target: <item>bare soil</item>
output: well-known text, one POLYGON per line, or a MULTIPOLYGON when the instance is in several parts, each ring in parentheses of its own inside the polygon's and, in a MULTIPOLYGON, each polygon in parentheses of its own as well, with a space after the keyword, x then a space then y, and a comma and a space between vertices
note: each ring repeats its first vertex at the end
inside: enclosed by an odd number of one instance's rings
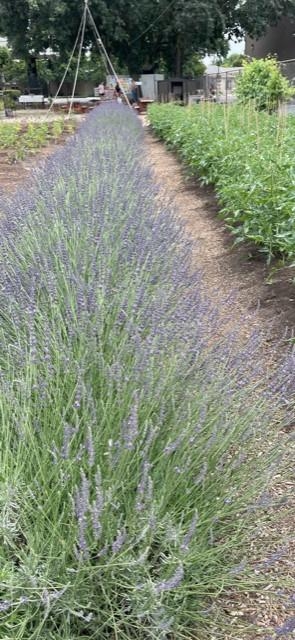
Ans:
MULTIPOLYGON (((5 152, 0 152, 0 193, 11 193, 16 190, 20 184, 29 179, 31 171, 38 166, 50 155, 56 151, 58 144, 51 143, 47 147, 42 148, 32 155, 27 156, 25 160, 11 163, 9 160, 9 154, 5 152)), ((59 142, 59 144, 65 141, 63 137, 59 142)))

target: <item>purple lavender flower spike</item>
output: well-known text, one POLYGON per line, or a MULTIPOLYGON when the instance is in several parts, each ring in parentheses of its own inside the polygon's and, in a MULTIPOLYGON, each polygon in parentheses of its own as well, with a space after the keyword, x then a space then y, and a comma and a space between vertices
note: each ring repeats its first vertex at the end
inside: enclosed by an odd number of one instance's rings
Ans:
POLYGON ((6 600, 1 600, 0 603, 0 612, 4 612, 9 610, 13 605, 14 604, 10 601, 6 600))
POLYGON ((95 452, 93 439, 93 435, 91 426, 88 426, 87 433, 86 441, 85 442, 85 446, 88 456, 89 467, 91 468, 94 466, 95 462, 95 452))
POLYGON ((295 617, 293 617, 288 620, 280 627, 276 629, 276 637, 286 637, 290 634, 294 634, 293 633, 295 630, 295 617))
POLYGON ((76 490, 75 503, 75 512, 78 524, 78 539, 77 539, 79 551, 82 557, 85 559, 87 558, 89 554, 87 542, 86 538, 87 524, 87 515, 89 511, 90 507, 89 502, 89 482, 86 477, 83 470, 81 473, 81 484, 80 488, 76 490))
POLYGON ((125 448, 130 451, 134 448, 135 444, 138 434, 138 404, 137 395, 135 395, 134 401, 131 410, 130 414, 128 418, 123 425, 123 439, 125 444, 125 448))
POLYGON ((182 551, 188 551, 189 547, 189 545, 194 535, 197 526, 198 520, 198 514, 197 511, 193 518, 187 533, 186 534, 183 539, 183 541, 180 548, 182 551))
POLYGON ((175 589, 180 585, 184 577, 184 571, 183 566, 181 563, 173 575, 172 575, 170 579, 165 580, 159 583, 155 586, 155 590, 157 594, 175 589))
POLYGON ((114 555, 118 553, 119 553, 125 542, 127 537, 126 531, 124 530, 122 531, 118 531, 116 539, 113 541, 112 546, 112 552, 114 555))
POLYGON ((104 497, 102 488, 101 483, 101 475, 99 470, 98 470, 95 477, 95 486, 96 492, 95 499, 91 505, 91 510, 92 526, 95 539, 96 541, 101 537, 102 527, 100 520, 104 505, 104 497))
POLYGON ((61 451, 61 454, 62 458, 66 460, 69 459, 70 453, 70 449, 71 441, 73 436, 76 432, 76 429, 71 426, 65 423, 64 428, 63 443, 61 451))

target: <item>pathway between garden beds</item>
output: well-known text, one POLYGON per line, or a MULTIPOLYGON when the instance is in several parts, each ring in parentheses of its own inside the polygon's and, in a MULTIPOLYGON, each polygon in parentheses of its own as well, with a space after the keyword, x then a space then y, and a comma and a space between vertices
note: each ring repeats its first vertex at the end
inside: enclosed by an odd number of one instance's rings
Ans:
MULTIPOLYGON (((155 138, 149 128, 146 128, 146 151, 150 164, 161 187, 160 198, 171 203, 193 241, 193 261, 202 271, 206 291, 223 314, 223 300, 230 300, 232 326, 238 328, 242 342, 257 328, 264 338, 261 354, 262 361, 266 368, 282 357, 289 347, 295 325, 295 269, 285 267, 274 271, 274 265, 267 266, 265 255, 259 252, 256 247, 245 245, 233 246, 233 239, 222 220, 218 219, 218 205, 212 189, 199 186, 196 179, 188 178, 178 158, 155 138)), ((270 594, 273 585, 280 586, 280 576, 289 577, 293 584, 290 595, 295 592, 295 545, 294 524, 295 498, 279 511, 277 530, 265 523, 258 529, 257 538, 253 542, 253 555, 262 562, 271 554, 277 552, 278 559, 267 571, 270 580, 265 591, 241 596, 233 593, 222 605, 229 617, 229 630, 226 636, 216 628, 216 640, 256 640, 267 635, 266 627, 276 628, 292 615, 287 595, 278 603, 270 594), (254 622, 262 631, 249 634, 249 628, 254 622)), ((293 472, 290 468, 290 479, 282 481, 277 478, 276 494, 295 495, 295 481, 293 472)), ((225 312, 228 317, 228 303, 225 312)))
MULTIPOLYGON (((218 205, 212 188, 199 186, 196 179, 188 178, 176 156, 171 152, 147 130, 146 139, 147 153, 152 167, 163 188, 163 196, 172 203, 178 214, 185 223, 188 233, 195 242, 193 253, 196 263, 203 271, 204 282, 209 294, 219 301, 228 297, 232 291, 235 295, 233 311, 236 317, 243 316, 251 316, 250 332, 254 323, 263 333, 267 342, 273 344, 283 337, 290 339, 295 328, 295 268, 286 267, 278 268, 278 263, 268 266, 266 262, 266 256, 250 244, 234 245, 233 237, 227 229, 223 221, 218 218, 218 205)), ((290 344, 285 340, 286 347, 290 344)))

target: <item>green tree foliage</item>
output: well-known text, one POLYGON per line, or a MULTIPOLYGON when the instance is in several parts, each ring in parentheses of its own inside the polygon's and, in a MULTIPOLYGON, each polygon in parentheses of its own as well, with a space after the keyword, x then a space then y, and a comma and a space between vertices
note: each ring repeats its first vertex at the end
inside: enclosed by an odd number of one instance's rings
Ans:
POLYGON ((3 81, 18 85, 26 84, 27 80, 27 74, 26 63, 22 60, 18 59, 14 59, 11 50, 5 47, 0 47, 0 75, 3 79, 3 81))
MULTIPOLYGON (((105 78, 106 70, 102 59, 98 52, 94 51, 89 55, 83 55, 81 59, 79 71, 79 80, 87 80, 97 84, 105 78)), ((41 59, 37 61, 38 75, 41 80, 47 83, 62 78, 66 69, 67 65, 66 61, 54 57, 50 59, 41 59)), ((70 81, 74 80, 77 64, 77 58, 75 55, 68 70, 66 79, 70 81)), ((115 66, 121 74, 121 71, 119 65, 115 66)))
MULTIPOLYGON (((269 24, 273 24, 284 14, 290 13, 295 15, 295 0, 245 0, 239 3, 235 0, 143 0, 139 3, 134 0, 90 0, 89 3, 95 20, 107 48, 112 56, 116 56, 121 64, 127 65, 132 73, 145 68, 153 70, 162 66, 171 72, 180 73, 185 65, 195 53, 201 54, 216 52, 224 56, 227 51, 227 44, 223 34, 228 34, 229 38, 241 38, 246 31, 253 36, 259 36, 269 24)), ((18 54, 25 56, 30 50, 43 51, 49 46, 66 58, 73 45, 83 9, 83 0, 18 0, 17 3, 10 0, 0 0, 0 31, 8 36, 10 43, 18 54)), ((86 44, 94 40, 89 26, 86 31, 86 44)))
POLYGON ((256 59, 251 62, 244 63, 244 71, 237 80, 236 89, 236 93, 239 101, 244 104, 255 102, 256 107, 260 110, 267 110, 271 112, 278 108, 279 103, 292 97, 294 91, 287 80, 282 74, 278 62, 275 58, 270 57, 263 59, 256 59))
POLYGON ((246 62, 247 61, 247 57, 245 55, 237 53, 233 53, 228 56, 223 62, 222 60, 222 66, 225 67, 242 67, 245 61, 246 62))
POLYGON ((3 69, 9 60, 10 58, 10 52, 8 48, 4 47, 0 47, 0 72, 4 71, 3 70, 3 69))
POLYGON ((196 52, 189 57, 184 64, 183 69, 183 74, 186 76, 191 77, 195 77, 203 75, 206 69, 205 65, 200 58, 200 57, 196 52))

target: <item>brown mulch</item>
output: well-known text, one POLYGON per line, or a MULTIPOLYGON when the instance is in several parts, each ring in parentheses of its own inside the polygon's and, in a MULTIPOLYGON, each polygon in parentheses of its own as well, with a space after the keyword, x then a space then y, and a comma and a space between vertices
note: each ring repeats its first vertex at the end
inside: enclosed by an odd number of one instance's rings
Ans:
MULTIPOLYGON (((234 245, 233 238, 223 222, 218 216, 218 204, 213 189, 201 186, 196 179, 189 178, 176 156, 171 152, 146 129, 146 153, 156 178, 162 187, 160 197, 163 201, 171 203, 193 242, 193 263, 202 270, 204 284, 208 295, 219 308, 220 312, 228 314, 228 307, 223 305, 224 300, 231 300, 232 325, 238 327, 242 342, 249 337, 254 327, 263 337, 261 357, 266 367, 271 367, 273 362, 281 360, 289 348, 295 327, 295 268, 282 265, 277 261, 268 266, 264 254, 250 244, 234 245)), ((290 475, 287 479, 278 477, 274 481, 273 495, 277 497, 283 494, 288 496, 288 505, 278 510, 276 523, 266 517, 264 521, 258 524, 256 537, 250 545, 253 558, 253 571, 265 577, 267 581, 259 592, 238 594, 229 592, 216 607, 216 630, 212 632, 211 640, 255 640, 274 637, 267 629, 275 629, 292 616, 295 606, 291 599, 295 592, 295 482, 294 469, 290 469, 290 475), (225 615, 222 624, 218 625, 220 607, 225 615), (265 564, 272 553, 274 560, 267 569, 265 564), (283 582, 288 585, 282 589, 283 582)))

